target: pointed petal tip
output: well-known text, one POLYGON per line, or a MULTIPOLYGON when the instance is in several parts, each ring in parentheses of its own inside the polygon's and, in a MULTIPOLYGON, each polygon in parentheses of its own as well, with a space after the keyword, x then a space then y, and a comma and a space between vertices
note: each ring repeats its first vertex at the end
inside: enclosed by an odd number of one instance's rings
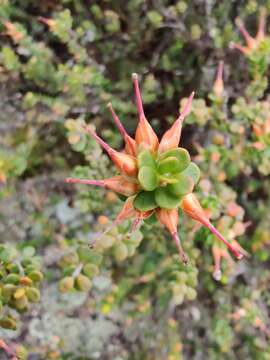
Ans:
POLYGON ((132 73, 132 79, 134 80, 138 80, 138 74, 136 73, 132 73))
POLYGON ((110 102, 108 102, 106 106, 107 108, 111 109, 112 107, 112 103, 110 102))
POLYGON ((184 119, 189 113, 191 109, 193 98, 195 94, 195 92, 193 91, 188 98, 186 103, 184 107, 182 112, 180 114, 178 118, 178 120, 183 121, 184 119))
POLYGON ((236 256, 237 260, 241 260, 245 257, 248 258, 252 257, 251 256, 248 252, 241 248, 242 249, 237 249, 239 253, 237 257, 236 256))
POLYGON ((214 271, 212 275, 213 277, 216 281, 220 281, 222 276, 221 270, 218 270, 214 271))
POLYGON ((181 256, 180 257, 184 265, 187 266, 189 265, 189 260, 188 256, 184 253, 179 255, 181 256))
POLYGON ((237 27, 238 26, 239 27, 240 25, 240 27, 243 26, 243 22, 240 17, 237 16, 235 19, 235 23, 237 27))
POLYGON ((179 237, 178 236, 177 232, 173 232, 175 233, 172 233, 172 236, 177 248, 179 256, 184 265, 188 265, 189 263, 189 259, 185 252, 184 251, 182 247, 182 245, 179 237))

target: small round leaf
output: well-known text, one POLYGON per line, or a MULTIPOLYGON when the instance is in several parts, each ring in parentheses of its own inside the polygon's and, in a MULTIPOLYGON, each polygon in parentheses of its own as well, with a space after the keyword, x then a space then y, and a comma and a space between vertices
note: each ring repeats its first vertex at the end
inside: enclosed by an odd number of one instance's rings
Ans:
POLYGON ((181 174, 182 175, 188 176, 192 178, 195 185, 199 180, 200 178, 200 170, 198 166, 193 162, 191 162, 188 166, 181 174))
POLYGON ((192 178, 190 176, 186 176, 181 173, 178 177, 178 182, 174 184, 169 184, 168 187, 169 192, 177 196, 182 196, 192 192, 194 186, 194 182, 192 178))
POLYGON ((140 152, 138 156, 138 167, 140 168, 146 166, 148 166, 154 169, 156 168, 156 162, 152 154, 149 150, 144 150, 140 152))
POLYGON ((179 162, 179 170, 177 171, 181 172, 189 165, 190 161, 190 156, 187 150, 183 148, 175 148, 177 149, 172 149, 167 151, 164 153, 162 153, 159 159, 160 159, 160 161, 170 157, 176 157, 179 162))
POLYGON ((144 166, 139 170, 138 179, 143 189, 147 191, 151 191, 155 189, 157 187, 158 183, 158 179, 156 171, 152 168, 148 166, 144 166))
POLYGON ((136 197, 134 201, 134 206, 137 210, 142 211, 148 211, 156 208, 157 206, 156 202, 155 201, 155 196, 154 192, 150 192, 142 191, 136 197))
POLYGON ((157 204, 160 208, 168 209, 172 209, 177 207, 179 204, 181 197, 182 196, 178 196, 174 195, 170 192, 169 193, 168 187, 160 187, 155 190, 155 200, 157 204))
POLYGON ((162 174, 170 173, 174 173, 179 172, 179 169, 181 169, 181 165, 176 157, 168 157, 163 160, 159 162, 158 168, 158 172, 162 174))

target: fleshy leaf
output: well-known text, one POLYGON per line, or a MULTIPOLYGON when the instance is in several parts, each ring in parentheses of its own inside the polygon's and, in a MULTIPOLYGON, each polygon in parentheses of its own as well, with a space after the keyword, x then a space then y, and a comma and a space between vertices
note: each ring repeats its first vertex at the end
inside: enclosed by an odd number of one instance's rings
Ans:
POLYGON ((194 186, 194 182, 192 178, 189 176, 183 175, 183 173, 181 173, 178 177, 178 182, 175 184, 171 184, 167 187, 170 193, 177 196, 182 196, 192 192, 194 186))
POLYGON ((177 158, 172 156, 170 156, 159 162, 158 168, 158 172, 162 174, 171 173, 175 173, 179 172, 179 169, 181 169, 181 165, 177 158))
POLYGON ((136 197, 134 201, 134 206, 137 210, 142 211, 147 211, 155 209, 157 206, 155 199, 155 195, 154 192, 150 192, 142 191, 136 197))
POLYGON ((183 148, 178 148, 170 150, 169 150, 162 154, 159 159, 162 161, 167 158, 172 157, 178 158, 177 159, 179 163, 179 170, 177 171, 182 172, 190 163, 190 156, 187 150, 183 148))
POLYGON ((155 200, 158 206, 163 209, 173 209, 180 205, 179 204, 181 199, 181 196, 176 196, 169 192, 168 187, 160 187, 155 190, 155 200))
POLYGON ((156 223, 157 221, 156 215, 154 211, 153 214, 151 216, 144 220, 144 222, 150 225, 156 223))
POLYGON ((199 181, 200 177, 200 170, 198 166, 193 162, 191 162, 188 166, 181 174, 182 175, 188 176, 192 178, 194 183, 194 185, 199 181))
POLYGON ((140 184, 144 190, 148 191, 152 191, 153 190, 157 187, 158 183, 158 179, 156 171, 152 168, 148 166, 143 166, 139 171, 138 175, 138 179, 140 184))
POLYGON ((144 150, 140 152, 138 156, 138 167, 140 168, 144 166, 148 166, 152 168, 156 168, 156 162, 152 154, 149 150, 144 150))

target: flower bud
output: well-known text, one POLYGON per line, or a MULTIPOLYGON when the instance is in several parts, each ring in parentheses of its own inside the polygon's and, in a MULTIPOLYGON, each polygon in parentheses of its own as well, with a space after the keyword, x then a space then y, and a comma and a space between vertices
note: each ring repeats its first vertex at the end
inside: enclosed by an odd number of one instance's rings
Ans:
POLYGON ((156 151, 159 143, 158 138, 148 121, 147 121, 144 113, 142 101, 139 86, 138 80, 138 76, 137 74, 133 74, 132 76, 134 85, 135 95, 137 106, 139 117, 139 123, 137 128, 135 138, 137 146, 138 145, 140 145, 147 149, 151 150, 152 151, 156 151))
POLYGON ((22 276, 20 279, 20 284, 24 286, 31 286, 33 282, 32 279, 27 276, 22 276))
POLYGON ((103 187, 105 187, 115 192, 126 196, 130 196, 134 194, 138 191, 138 184, 134 182, 128 181, 122 176, 116 176, 114 177, 102 180, 91 180, 85 179, 71 178, 67 178, 66 177, 65 182, 69 183, 73 183, 84 184, 93 185, 103 187))
POLYGON ((52 19, 43 17, 41 15, 40 17, 39 15, 38 20, 41 22, 46 25, 51 29, 49 30, 54 30, 56 25, 56 21, 52 19))
POLYGON ((258 137, 259 137, 263 134, 263 130, 262 127, 257 124, 253 124, 252 127, 254 134, 258 137))
POLYGON ((223 75, 224 65, 223 61, 220 61, 218 67, 216 79, 213 86, 213 90, 214 94, 218 97, 221 97, 224 91, 223 75))
POLYGON ((110 102, 107 106, 111 113, 115 123, 117 126, 125 142, 125 151, 126 153, 135 157, 136 157, 137 150, 137 146, 136 141, 129 136, 122 124, 120 120, 116 114, 113 108, 111 103, 110 102))
POLYGON ((133 156, 123 153, 118 152, 113 149, 98 136, 89 126, 85 126, 84 128, 87 133, 88 133, 101 145, 111 158, 115 165, 119 170, 122 174, 133 177, 137 175, 137 165, 136 160, 133 156))
POLYGON ((183 111, 175 122, 170 129, 166 131, 162 138, 158 149, 159 153, 162 153, 168 150, 173 149, 178 147, 180 141, 182 126, 183 121, 185 117, 189 114, 191 107, 192 100, 194 96, 194 92, 192 92, 192 93, 188 99, 183 111))
POLYGON ((183 262, 186 264, 188 263, 188 259, 186 255, 183 250, 180 239, 178 236, 177 232, 178 216, 178 209, 167 210, 165 209, 157 209, 156 214, 158 221, 168 229, 171 234, 176 245, 179 253, 179 255, 183 262))
POLYGON ((251 36, 246 29, 242 21, 239 17, 237 17, 235 22, 239 30, 242 34, 246 42, 247 46, 248 49, 251 50, 256 46, 256 40, 252 37, 251 36))
POLYGON ((258 25, 258 30, 255 38, 252 37, 247 31, 241 19, 237 18, 236 20, 236 24, 243 36, 246 42, 246 46, 244 46, 237 44, 233 43, 232 42, 231 47, 240 50, 244 55, 249 56, 255 48, 257 48, 262 41, 264 40, 265 36, 265 28, 266 16, 266 12, 264 8, 262 8, 260 12, 259 24, 258 25))
POLYGON ((15 25, 11 22, 10 21, 6 21, 4 24, 7 30, 6 34, 12 38, 15 43, 19 43, 23 38, 24 36, 22 32, 18 31, 18 30, 15 25))
POLYGON ((260 14, 259 19, 258 30, 256 36, 257 43, 258 42, 264 41, 265 35, 266 17, 267 13, 265 8, 260 8, 260 14))
POLYGON ((134 197, 135 196, 127 198, 120 212, 117 216, 115 223, 120 223, 125 220, 130 219, 134 217, 136 217, 137 213, 133 205, 134 197))
POLYGON ((206 214, 197 199, 194 194, 190 193, 183 198, 180 204, 180 206, 184 212, 186 212, 193 220, 197 221, 206 227, 219 239, 224 243, 231 252, 235 255, 237 259, 242 259, 245 254, 239 249, 237 249, 222 236, 218 231, 210 222, 206 214))

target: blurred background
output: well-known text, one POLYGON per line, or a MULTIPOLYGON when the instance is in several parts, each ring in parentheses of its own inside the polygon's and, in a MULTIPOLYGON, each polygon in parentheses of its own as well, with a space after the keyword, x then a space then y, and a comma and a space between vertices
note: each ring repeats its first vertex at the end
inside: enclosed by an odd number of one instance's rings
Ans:
MULTIPOLYGON (((270 112, 268 76, 269 72, 270 42, 269 29, 270 1, 160 0, 156 1, 20 0, 0 0, 0 328, 0 337, 20 359, 96 359, 197 360, 270 359, 269 235, 270 231, 270 112), (181 142, 201 169, 202 175, 196 194, 218 228, 230 241, 238 241, 252 256, 236 264, 207 230, 201 228, 182 214, 180 218, 179 233, 191 262, 188 267, 180 263, 170 236, 157 224, 145 224, 128 239, 127 234, 130 224, 126 223, 113 229, 100 239, 98 247, 89 250, 88 244, 97 233, 108 228, 122 205, 122 200, 111 191, 80 185, 64 184, 64 177, 71 176, 101 179, 115 174, 115 170, 99 146, 81 130, 85 122, 95 125, 99 134, 114 148, 121 149, 122 141, 106 106, 109 100, 132 137, 137 123, 131 77, 133 71, 139 74, 146 116, 160 136, 177 117, 182 101, 194 90, 195 96, 191 113, 185 121, 181 142), (218 282, 212 276, 220 256, 222 275, 218 282)), ((0 359, 9 358, 3 347, 0 359)))

